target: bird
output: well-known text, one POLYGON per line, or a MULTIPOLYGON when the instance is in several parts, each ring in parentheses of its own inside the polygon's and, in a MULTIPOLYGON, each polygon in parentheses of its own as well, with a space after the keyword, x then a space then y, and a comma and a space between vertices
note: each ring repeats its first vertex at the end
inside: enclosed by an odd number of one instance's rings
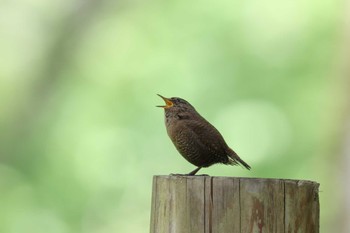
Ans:
POLYGON ((196 111, 196 109, 188 102, 182 98, 176 97, 167 98, 159 94, 156 94, 164 100, 165 104, 156 106, 164 109, 166 130, 168 135, 178 151, 186 160, 197 167, 196 169, 185 175, 194 176, 201 168, 210 166, 214 164, 220 163, 228 165, 241 165, 250 171, 251 167, 237 155, 238 154, 228 146, 223 137, 218 130, 196 111))

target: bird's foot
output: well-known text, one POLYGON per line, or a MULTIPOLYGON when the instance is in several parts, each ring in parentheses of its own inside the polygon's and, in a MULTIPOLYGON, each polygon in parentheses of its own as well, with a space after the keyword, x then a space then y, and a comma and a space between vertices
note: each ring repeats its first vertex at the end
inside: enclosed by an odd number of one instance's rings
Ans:
POLYGON ((171 173, 170 176, 210 176, 206 174, 194 175, 196 174, 177 174, 171 173))
MULTIPOLYGON (((197 168, 189 173, 187 174, 171 174, 169 175, 176 176, 195 176, 195 174, 202 168, 200 167, 197 168)), ((207 175, 203 174, 205 175, 200 175, 203 176, 209 176, 207 175)))
POLYGON ((188 174, 180 174, 174 173, 176 174, 172 173, 171 172, 170 176, 188 176, 188 174))

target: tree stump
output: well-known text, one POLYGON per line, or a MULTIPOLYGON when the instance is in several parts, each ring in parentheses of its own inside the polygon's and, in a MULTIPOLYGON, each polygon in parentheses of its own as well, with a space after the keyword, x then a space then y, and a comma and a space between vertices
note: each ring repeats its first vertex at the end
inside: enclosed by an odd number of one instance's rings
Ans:
POLYGON ((157 233, 272 233, 319 233, 319 203, 318 192, 319 184, 311 181, 297 180, 271 179, 220 177, 198 176, 153 176, 153 186, 150 233, 157 233))

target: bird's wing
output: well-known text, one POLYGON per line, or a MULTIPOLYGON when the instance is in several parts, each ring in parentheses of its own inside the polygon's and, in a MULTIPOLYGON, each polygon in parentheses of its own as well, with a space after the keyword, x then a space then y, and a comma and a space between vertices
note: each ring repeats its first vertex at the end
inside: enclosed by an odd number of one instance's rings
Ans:
POLYGON ((196 137, 197 144, 202 144, 202 145, 205 149, 206 150, 210 151, 212 155, 218 156, 224 160, 223 163, 225 160, 226 156, 226 152, 225 150, 227 146, 222 136, 217 129, 208 122, 206 121, 189 121, 187 127, 191 129, 196 137))

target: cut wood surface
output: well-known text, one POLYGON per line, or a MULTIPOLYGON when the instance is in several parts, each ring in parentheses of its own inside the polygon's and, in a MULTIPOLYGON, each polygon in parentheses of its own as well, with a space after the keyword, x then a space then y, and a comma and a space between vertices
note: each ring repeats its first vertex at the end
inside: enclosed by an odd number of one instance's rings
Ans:
POLYGON ((242 233, 319 233, 319 207, 318 190, 319 184, 311 181, 297 180, 221 177, 199 176, 154 176, 153 184, 150 233, 157 233, 242 233))

